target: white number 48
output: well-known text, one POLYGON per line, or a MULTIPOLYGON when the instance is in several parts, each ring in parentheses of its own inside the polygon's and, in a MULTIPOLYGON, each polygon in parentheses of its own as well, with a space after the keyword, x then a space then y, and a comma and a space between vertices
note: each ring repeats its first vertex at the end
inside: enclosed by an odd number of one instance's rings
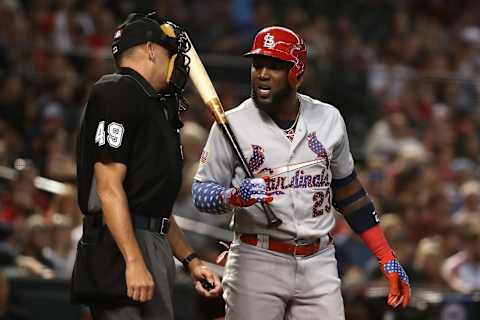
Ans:
POLYGON ((112 147, 117 148, 121 145, 124 132, 124 128, 122 124, 114 122, 109 123, 107 127, 107 135, 105 135, 105 121, 100 121, 97 127, 95 135, 95 143, 101 146, 106 142, 112 147))

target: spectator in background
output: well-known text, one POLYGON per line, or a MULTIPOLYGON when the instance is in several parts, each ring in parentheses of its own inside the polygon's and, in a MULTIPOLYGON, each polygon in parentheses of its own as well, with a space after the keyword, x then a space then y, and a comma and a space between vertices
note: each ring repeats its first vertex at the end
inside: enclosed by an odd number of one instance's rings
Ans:
POLYGON ((50 239, 50 244, 43 249, 44 255, 52 264, 52 267, 55 273, 55 277, 63 278, 66 279, 71 277, 74 263, 76 250, 73 246, 71 231, 72 233, 72 219, 68 216, 57 213, 52 216, 52 221, 50 239))
POLYGON ((464 201, 463 197, 460 193, 459 187, 468 181, 472 180, 475 175, 476 166, 475 162, 468 158, 462 157, 457 157, 452 161, 451 166, 452 178, 450 190, 452 199, 452 212, 454 213, 461 209, 464 205, 464 201))
POLYGON ((87 43, 91 50, 95 51, 104 52, 106 53, 110 51, 111 41, 111 36, 114 32, 116 28, 116 23, 115 18, 112 11, 108 10, 102 10, 97 13, 96 17, 96 27, 94 32, 90 35, 88 37, 87 43))
POLYGON ((13 227, 7 224, 0 223, 0 268, 5 269, 16 268, 13 273, 18 274, 38 276, 43 278, 48 279, 53 277, 53 271, 31 256, 21 255, 12 240, 14 232, 13 227))
POLYGON ((375 59, 369 69, 368 82, 369 90, 381 103, 389 101, 396 101, 401 95, 404 88, 415 72, 402 60, 401 53, 403 48, 403 44, 400 38, 391 38, 385 42, 376 60, 375 59))
POLYGON ((441 273, 441 267, 445 260, 444 253, 442 246, 442 236, 436 236, 434 237, 422 239, 419 243, 415 254, 415 258, 413 267, 417 276, 415 280, 421 285, 430 287, 441 288, 445 287, 446 283, 441 273))
POLYGON ((425 164, 429 157, 429 155, 423 147, 417 147, 411 145, 403 147, 391 163, 385 165, 384 173, 385 175, 385 188, 383 202, 383 206, 385 210, 394 211, 405 216, 407 208, 416 207, 421 194, 417 191, 420 186, 424 187, 426 183, 425 164))
POLYGON ((463 207, 454 213, 453 222, 460 224, 465 224, 471 222, 480 221, 480 183, 474 179, 470 181, 466 182, 460 186, 460 194, 462 198, 463 202, 463 207))
POLYGON ((192 121, 185 121, 182 129, 180 133, 182 144, 183 153, 184 161, 184 166, 188 166, 197 164, 203 149, 202 148, 207 138, 207 130, 196 122, 192 121))
POLYGON ((10 166, 19 155, 22 154, 25 143, 20 134, 7 122, 1 119, 0 120, 0 144, 1 148, 0 153, 0 162, 2 165, 6 165, 10 166))
POLYGON ((64 129, 58 129, 47 143, 47 154, 45 171, 45 175, 49 178, 59 181, 66 182, 70 182, 75 181, 76 172, 75 155, 72 146, 70 142, 70 138, 64 129))
POLYGON ((452 113, 448 105, 443 104, 435 104, 432 108, 432 114, 431 118, 421 134, 421 138, 424 145, 433 152, 438 151, 440 157, 440 153, 444 153, 443 156, 446 156, 445 152, 453 149, 455 138, 453 123, 452 113))
POLYGON ((451 223, 450 214, 450 204, 448 196, 444 190, 431 190, 426 189, 418 199, 416 212, 409 212, 415 215, 410 217, 408 226, 411 239, 415 241, 418 241, 424 238, 437 235, 441 235, 446 226, 451 223))
POLYGON ((47 254, 47 250, 51 244, 51 233, 52 229, 51 226, 47 225, 44 220, 44 217, 38 214, 34 214, 27 219, 27 229, 25 235, 25 242, 22 249, 23 254, 34 258, 41 263, 50 269, 54 269, 54 264, 50 257, 47 254))
POLYGON ((53 216, 59 214, 65 217, 60 220, 64 220, 68 221, 71 226, 71 237, 72 247, 76 249, 77 244, 81 237, 83 226, 82 227, 83 217, 79 208, 77 204, 77 198, 76 187, 73 187, 64 194, 53 196, 47 215, 47 221, 53 222, 53 216))
POLYGON ((24 102, 25 96, 22 91, 24 85, 22 79, 18 75, 12 74, 4 79, 1 84, 0 93, 0 118, 8 123, 16 130, 18 130, 19 133, 22 132, 24 115, 24 102))
POLYGON ((72 34, 75 29, 74 24, 74 13, 72 9, 72 1, 60 1, 60 2, 53 18, 53 39, 56 49, 60 52, 67 54, 72 52, 74 47, 72 34))
POLYGON ((480 225, 477 220, 476 223, 470 224, 463 226, 464 230, 464 249, 456 254, 447 258, 442 268, 442 273, 445 280, 452 289, 462 293, 469 294, 476 290, 480 290, 480 225))
POLYGON ((463 240, 464 234, 464 224, 457 224, 451 223, 444 226, 444 228, 439 236, 441 237, 442 245, 442 250, 444 254, 444 257, 448 257, 453 255, 457 253, 464 248, 464 244, 463 240))
POLYGON ((82 216, 77 204, 77 200, 75 188, 71 187, 67 188, 64 194, 55 195, 52 199, 49 207, 43 219, 43 224, 49 228, 49 234, 48 245, 44 245, 42 251, 42 256, 51 263, 55 277, 64 278, 69 278, 72 272, 76 251, 77 244, 81 237, 82 231, 82 216))
POLYGON ((3 204, 2 212, 0 214, 0 220, 13 224, 15 226, 16 234, 21 235, 25 229, 25 223, 29 216, 35 213, 43 213, 48 206, 48 199, 45 194, 44 194, 35 187, 35 179, 37 176, 37 171, 35 166, 30 160, 22 159, 16 159, 15 164, 16 172, 11 190, 5 193, 2 200, 3 204))
POLYGON ((411 145, 420 146, 420 143, 409 126, 408 120, 401 110, 399 105, 394 103, 386 104, 384 111, 385 113, 384 117, 377 121, 370 130, 367 136, 365 146, 365 155, 378 154, 383 155, 389 158, 399 153, 401 148, 406 145, 411 145))

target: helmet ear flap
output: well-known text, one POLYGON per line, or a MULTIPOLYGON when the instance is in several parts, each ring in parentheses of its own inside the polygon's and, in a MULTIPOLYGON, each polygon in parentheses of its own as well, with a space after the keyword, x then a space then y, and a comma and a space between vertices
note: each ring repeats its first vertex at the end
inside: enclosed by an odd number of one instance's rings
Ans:
POLYGON ((296 88, 303 73, 303 72, 297 65, 293 65, 290 69, 288 73, 288 81, 290 85, 292 88, 296 88))
POLYGON ((289 71, 288 76, 288 80, 291 87, 295 88, 297 84, 298 81, 297 76, 297 71, 295 67, 296 66, 292 66, 289 71))

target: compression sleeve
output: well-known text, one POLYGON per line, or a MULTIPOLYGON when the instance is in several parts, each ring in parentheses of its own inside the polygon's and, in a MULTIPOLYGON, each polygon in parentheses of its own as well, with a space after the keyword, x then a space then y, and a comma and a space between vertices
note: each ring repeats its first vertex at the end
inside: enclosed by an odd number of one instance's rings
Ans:
POLYGON ((395 258, 393 251, 390 247, 384 235, 383 231, 379 225, 376 225, 361 233, 360 236, 365 243, 369 249, 377 258, 380 263, 384 264, 391 260, 395 258))
POLYGON ((211 181, 204 182, 194 181, 192 188, 192 196, 194 205, 199 211, 207 213, 216 214, 221 214, 227 212, 227 207, 224 200, 227 188, 221 185, 211 181))

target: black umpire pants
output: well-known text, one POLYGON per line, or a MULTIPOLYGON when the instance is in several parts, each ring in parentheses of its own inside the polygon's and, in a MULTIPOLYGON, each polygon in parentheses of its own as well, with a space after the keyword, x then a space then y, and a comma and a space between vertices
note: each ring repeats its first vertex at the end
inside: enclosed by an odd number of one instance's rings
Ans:
POLYGON ((175 265, 171 248, 167 239, 163 235, 148 230, 140 229, 135 229, 135 235, 147 267, 152 275, 155 283, 154 293, 152 300, 138 305, 118 306, 113 307, 106 305, 91 305, 90 309, 94 320, 174 320, 172 296, 175 279, 175 265))

